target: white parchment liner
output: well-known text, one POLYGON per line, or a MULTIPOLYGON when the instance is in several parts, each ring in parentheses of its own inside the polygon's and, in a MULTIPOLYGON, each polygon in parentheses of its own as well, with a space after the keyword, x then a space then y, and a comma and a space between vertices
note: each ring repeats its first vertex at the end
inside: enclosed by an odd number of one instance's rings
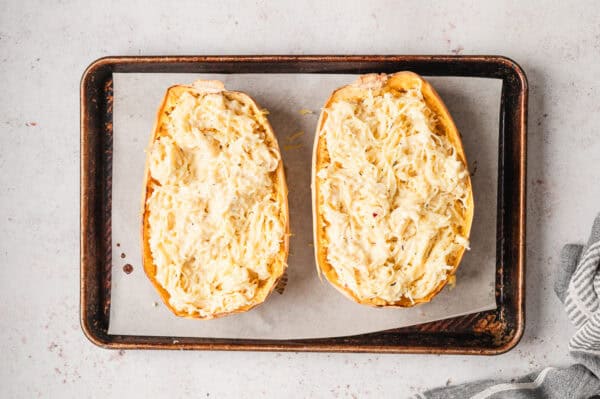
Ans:
POLYGON ((496 308, 494 290, 496 258, 496 207, 498 156, 498 136, 501 81, 494 79, 464 78, 428 78, 440 94, 451 113, 461 134, 473 179, 475 210, 471 239, 471 250, 466 253, 457 274, 455 289, 447 287, 429 303, 411 309, 376 309, 353 303, 317 277, 313 252, 310 182, 311 155, 315 127, 321 107, 334 89, 355 80, 355 75, 295 74, 138 74, 114 73, 112 220, 112 256, 113 262, 109 334, 236 338, 293 339, 345 336, 396 328, 496 308), (275 293, 262 305, 248 312, 208 321, 184 319, 174 316, 162 303, 145 275, 141 264, 140 217, 145 151, 151 132, 157 109, 167 88, 175 84, 188 84, 200 78, 222 80, 229 90, 245 91, 270 112, 268 117, 278 138, 286 171, 289 193, 291 236, 287 286, 283 295, 275 293), (133 272, 126 274, 123 269, 125 264, 133 265, 133 272), (305 109, 314 113, 303 115, 300 111, 305 109))

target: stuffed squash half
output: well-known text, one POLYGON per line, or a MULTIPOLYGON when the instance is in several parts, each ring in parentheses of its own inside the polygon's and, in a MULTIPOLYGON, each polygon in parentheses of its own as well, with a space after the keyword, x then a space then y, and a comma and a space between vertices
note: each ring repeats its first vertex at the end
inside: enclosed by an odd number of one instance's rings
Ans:
POLYGON ((358 303, 375 306, 394 306, 407 307, 430 301, 454 275, 467 248, 474 208, 471 183, 460 135, 447 109, 433 87, 421 77, 411 72, 400 72, 390 75, 365 74, 354 83, 334 91, 322 110, 316 132, 313 156, 312 181, 315 252, 318 269, 335 288, 358 303))
POLYGON ((169 88, 159 109, 147 154, 142 215, 143 264, 145 272, 170 310, 178 316, 208 319, 248 310, 263 302, 272 291, 286 270, 289 234, 287 188, 277 140, 263 110, 245 93, 225 90, 223 83, 216 81, 198 81, 189 86, 180 85, 169 88))

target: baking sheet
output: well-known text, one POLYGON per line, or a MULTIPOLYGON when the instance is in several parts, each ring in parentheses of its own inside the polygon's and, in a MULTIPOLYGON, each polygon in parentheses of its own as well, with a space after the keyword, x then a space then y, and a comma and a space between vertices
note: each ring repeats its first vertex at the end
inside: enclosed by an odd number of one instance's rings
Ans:
POLYGON ((433 77, 429 79, 446 103, 462 135, 473 178, 473 186, 476 206, 471 238, 471 250, 466 253, 457 274, 457 282, 454 290, 447 287, 430 303, 408 309, 380 309, 361 306, 346 299, 325 281, 319 281, 313 256, 310 175, 313 137, 320 108, 333 89, 353 81, 356 75, 295 74, 169 74, 115 73, 113 77, 114 102, 113 113, 112 248, 113 261, 109 334, 264 339, 291 339, 345 336, 385 330, 487 310, 495 309, 496 232, 499 112, 502 80, 473 78, 433 77), (270 110, 269 119, 279 140, 289 188, 290 222, 293 235, 290 240, 288 284, 283 295, 275 293, 261 306, 249 312, 207 321, 177 318, 165 307, 143 272, 140 250, 140 212, 145 153, 157 110, 166 89, 173 84, 188 84, 199 78, 223 80, 227 88, 247 92, 264 108, 270 110), (313 114, 303 114, 300 110, 312 110, 313 114))

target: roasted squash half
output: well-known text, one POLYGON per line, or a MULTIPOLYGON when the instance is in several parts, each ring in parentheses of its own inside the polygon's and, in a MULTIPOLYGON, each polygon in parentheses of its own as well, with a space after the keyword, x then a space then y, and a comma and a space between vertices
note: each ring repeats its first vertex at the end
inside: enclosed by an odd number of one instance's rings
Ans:
POLYGON ((264 111, 247 94, 226 90, 220 81, 198 81, 191 85, 178 85, 169 88, 159 109, 147 153, 142 212, 143 263, 145 272, 167 306, 177 316, 208 319, 246 311, 264 302, 286 271, 289 240, 289 218, 286 182, 277 140, 264 111))
POLYGON ((416 73, 399 72, 391 75, 363 75, 354 83, 335 90, 325 104, 318 121, 313 152, 312 182, 314 239, 317 268, 335 288, 358 303, 367 305, 408 307, 431 300, 452 279, 467 248, 474 210, 471 180, 460 135, 444 103, 431 85, 416 73))

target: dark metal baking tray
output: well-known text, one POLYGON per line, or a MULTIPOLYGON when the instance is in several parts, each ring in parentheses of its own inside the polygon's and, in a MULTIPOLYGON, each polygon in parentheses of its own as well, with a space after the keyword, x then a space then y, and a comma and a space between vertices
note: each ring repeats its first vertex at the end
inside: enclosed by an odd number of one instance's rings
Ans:
POLYGON ((81 82, 81 240, 80 265, 81 269, 80 308, 81 326, 86 336, 96 345, 116 349, 169 349, 356 352, 465 354, 500 354, 514 347, 522 336, 525 323, 525 238, 526 204, 526 144, 528 88, 525 73, 513 60, 500 56, 447 56, 425 55, 355 56, 214 56, 106 57, 93 62, 84 72, 81 82), (407 69, 426 76, 458 76, 502 79, 498 158, 497 258, 496 291, 497 309, 414 326, 354 336, 318 339, 292 340, 228 339, 163 336, 108 335, 111 280, 111 194, 112 168, 112 76, 113 72, 194 73, 342 73, 355 74, 375 72, 390 73, 407 69))

